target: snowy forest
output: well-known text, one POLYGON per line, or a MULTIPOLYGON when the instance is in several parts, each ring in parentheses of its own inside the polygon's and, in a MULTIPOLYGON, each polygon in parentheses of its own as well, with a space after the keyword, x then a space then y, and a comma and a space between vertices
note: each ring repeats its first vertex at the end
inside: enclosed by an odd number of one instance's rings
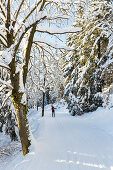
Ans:
MULTIPOLYGON (((85 133, 86 125, 90 135, 86 140, 91 140, 92 133, 95 133, 94 129, 90 130, 90 125, 103 128, 109 130, 113 140, 113 127, 110 129, 113 119, 113 32, 113 4, 112 0, 0 0, 0 139, 0 161, 4 154, 5 146, 10 147, 11 154, 8 152, 9 156, 12 155, 12 160, 21 151, 21 159, 27 159, 28 163, 22 164, 18 167, 19 162, 21 162, 19 157, 9 168, 4 163, 0 170, 12 170, 61 170, 73 170, 74 168, 82 170, 105 169, 113 170, 113 149, 104 150, 106 145, 112 148, 113 142, 106 140, 103 145, 103 154, 106 153, 106 159, 102 158, 102 162, 97 166, 97 162, 88 164, 86 160, 85 165, 76 159, 76 163, 68 158, 67 163, 63 160, 56 160, 60 165, 50 163, 49 167, 49 158, 43 156, 39 156, 39 166, 37 169, 35 158, 29 156, 34 147, 37 155, 41 155, 44 151, 45 145, 39 140, 41 132, 45 134, 45 141, 50 142, 51 147, 53 146, 50 139, 46 141, 46 131, 51 135, 47 137, 55 136, 51 130, 57 128, 55 140, 59 143, 59 138, 64 135, 64 143, 67 139, 67 151, 70 146, 69 143, 73 141, 73 154, 75 149, 74 146, 80 144, 82 145, 81 139, 78 131, 75 136, 76 127, 80 130, 83 125, 82 133, 85 133), (51 106, 55 108, 55 118, 51 118, 51 106), (46 165, 41 164, 42 159, 46 160, 46 165), (78 142, 76 144, 76 135, 79 136, 78 142), (62 130, 61 135, 58 135, 61 128, 62 130), (103 123, 98 121, 103 118, 103 123), (45 127, 44 133, 41 131, 45 127), (68 136, 65 135, 67 133, 71 134, 68 136), (63 166, 65 162, 67 167, 63 166), (86 124, 85 119, 88 119, 86 124), (39 149, 43 148, 42 152, 39 149)), ((108 137, 102 136, 101 142, 108 137)), ((97 153, 99 145, 97 144, 96 153, 97 153)), ((97 128, 96 134, 100 132, 97 128)), ((89 156, 91 154, 89 149, 89 156)), ((10 162, 8 158, 6 159, 10 162)))

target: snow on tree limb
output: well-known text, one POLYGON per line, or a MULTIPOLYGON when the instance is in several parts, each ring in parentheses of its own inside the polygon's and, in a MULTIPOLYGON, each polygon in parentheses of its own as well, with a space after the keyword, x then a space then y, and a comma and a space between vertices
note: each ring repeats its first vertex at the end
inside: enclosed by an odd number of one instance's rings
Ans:
MULTIPOLYGON (((29 14, 28 12, 27 14, 24 18, 23 21, 21 21, 20 27, 18 29, 15 35, 15 36, 19 34, 18 33, 22 28, 24 25, 26 27, 28 24, 29 26, 28 19, 31 15, 37 8, 41 2, 42 2, 42 4, 37 15, 32 16, 32 19, 30 23, 30 25, 33 21, 36 22, 38 16, 38 21, 40 16, 41 16, 42 12, 41 12, 44 4, 43 3, 45 2, 43 2, 40 0, 36 5, 35 2, 30 10, 29 14)), ((22 5, 22 3, 20 7, 21 9, 22 5)), ((19 10, 19 9, 18 8, 18 10, 19 10)), ((19 14, 18 13, 18 15, 19 15, 19 14)), ((18 16, 17 15, 17 17, 18 17, 18 16)), ((42 17, 43 17, 43 16, 42 15, 42 17)), ((40 20, 41 20, 41 19, 40 18, 40 20)), ((16 21, 15 22, 16 24, 16 21)))
POLYGON ((41 0, 35 5, 34 3, 34 6, 32 8, 23 21, 24 24, 29 17, 30 15, 31 17, 31 15, 36 9, 41 2, 41 0))
POLYGON ((22 0, 22 2, 20 4, 16 14, 15 20, 17 20, 19 13, 25 0, 22 0))
POLYGON ((7 82, 1 79, 0 78, 0 83, 5 85, 11 90, 14 88, 10 85, 11 84, 7 82))
POLYGON ((12 61, 13 55, 13 49, 11 48, 6 48, 6 50, 1 51, 2 60, 5 62, 6 66, 12 61))
POLYGON ((9 69, 11 68, 4 63, 0 62, 0 67, 7 68, 5 69, 9 69))
POLYGON ((34 43, 38 45, 38 42, 41 46, 41 43, 44 47, 44 44, 56 49, 63 49, 68 50, 72 50, 72 48, 64 46, 65 45, 59 45, 49 41, 46 39, 41 39, 43 38, 39 39, 39 38, 36 40, 34 40, 34 43))
POLYGON ((10 90, 6 95, 6 96, 3 102, 1 107, 0 108, 0 109, 3 108, 7 100, 8 100, 12 93, 10 90))
POLYGON ((61 28, 56 29, 58 28, 43 27, 40 27, 39 29, 38 27, 36 31, 44 33, 53 34, 63 34, 70 33, 74 33, 78 32, 82 30, 83 29, 79 27, 73 28, 74 27, 64 28, 59 29, 61 28))
POLYGON ((0 88, 0 92, 3 91, 4 88, 6 88, 6 85, 3 84, 0 88))
POLYGON ((0 37, 5 41, 6 44, 7 42, 7 41, 4 35, 4 32, 1 31, 0 33, 0 37))
POLYGON ((6 17, 2 4, 0 2, 0 8, 2 15, 3 13, 4 19, 6 17))
POLYGON ((31 25, 29 25, 26 27, 25 28, 23 32, 22 31, 19 39, 18 42, 15 43, 17 43, 15 49, 15 55, 21 42, 24 36, 28 30, 37 24, 39 24, 37 23, 41 21, 39 20, 43 20, 47 17, 44 15, 43 15, 39 17, 38 18, 35 22, 31 23, 31 25))

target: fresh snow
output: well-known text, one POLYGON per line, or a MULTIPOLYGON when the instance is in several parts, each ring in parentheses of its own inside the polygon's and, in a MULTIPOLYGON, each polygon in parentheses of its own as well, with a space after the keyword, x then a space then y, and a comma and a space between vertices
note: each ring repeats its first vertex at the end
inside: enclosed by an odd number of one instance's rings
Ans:
POLYGON ((45 47, 47 47, 43 45, 46 45, 56 49, 61 49, 68 50, 72 50, 72 48, 65 46, 67 45, 56 44, 55 42, 51 42, 46 39, 42 38, 39 38, 33 41, 36 43, 39 42, 37 43, 41 45, 42 43, 44 48, 45 47))
MULTIPOLYGON (((113 108, 109 109, 100 108, 94 112, 85 114, 81 116, 77 116, 73 117, 69 115, 68 111, 65 106, 61 105, 55 105, 56 109, 56 117, 54 118, 51 117, 51 106, 49 105, 45 107, 45 117, 41 118, 41 107, 38 112, 34 109, 30 110, 29 115, 30 130, 31 132, 32 145, 30 148, 30 152, 23 159, 22 152, 18 153, 17 155, 11 154, 9 160, 7 157, 7 163, 4 164, 3 159, 0 166, 0 170, 76 170, 97 170, 101 169, 108 170, 113 170, 113 108)), ((0 147, 3 147, 3 141, 0 141, 0 147)))
MULTIPOLYGON (((7 66, 0 58, 0 67, 4 67, 5 68, 10 69, 9 66, 7 66)), ((0 55, 1 55, 1 54, 0 53, 0 55)))
POLYGON ((13 88, 10 83, 10 79, 9 81, 5 81, 0 78, 0 83, 7 86, 8 88, 12 90, 13 88))
POLYGON ((60 28, 56 28, 44 27, 41 27, 37 28, 37 31, 45 33, 54 34, 61 34, 70 33, 74 33, 78 32, 82 30, 82 28, 78 27, 74 27, 60 28))

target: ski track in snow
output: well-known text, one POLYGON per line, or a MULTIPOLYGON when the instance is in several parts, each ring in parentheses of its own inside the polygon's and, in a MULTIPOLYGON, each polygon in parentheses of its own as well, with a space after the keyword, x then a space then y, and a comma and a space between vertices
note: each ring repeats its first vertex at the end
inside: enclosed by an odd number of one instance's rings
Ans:
POLYGON ((87 123, 83 123, 83 121, 76 121, 75 119, 68 117, 68 118, 64 116, 65 117, 48 118, 44 118, 43 120, 45 124, 42 137, 38 143, 39 151, 39 157, 37 158, 37 162, 38 162, 36 170, 47 170, 45 169, 51 170, 55 169, 60 170, 75 170, 73 169, 82 170, 87 170, 104 169, 108 170, 113 164, 113 141, 111 137, 95 127, 90 127, 87 123))
MULTIPOLYGON (((62 113, 66 111, 60 109, 56 110, 56 117, 54 118, 51 117, 51 111, 52 110, 48 109, 44 118, 40 118, 40 123, 37 134, 38 137, 34 139, 35 146, 34 151, 26 156, 23 161, 19 162, 14 166, 13 162, 13 169, 11 166, 6 168, 6 170, 101 170, 99 169, 108 170, 113 170, 113 137, 100 128, 95 125, 97 124, 91 123, 89 119, 78 117, 73 117, 67 114, 62 113)), ((35 134, 36 137, 36 131, 35 134)), ((1 170, 5 169, 0 169, 1 170)))

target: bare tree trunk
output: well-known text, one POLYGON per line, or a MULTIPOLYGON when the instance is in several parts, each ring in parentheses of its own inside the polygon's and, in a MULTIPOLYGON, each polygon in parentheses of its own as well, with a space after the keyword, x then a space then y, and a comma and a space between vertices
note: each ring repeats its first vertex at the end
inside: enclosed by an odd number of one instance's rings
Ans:
MULTIPOLYGON (((45 92, 43 92, 43 97, 42 110, 42 118, 44 115, 44 111, 45 99, 45 92)), ((45 75, 44 77, 44 88, 45 86, 45 75)))
POLYGON ((18 123, 19 134, 21 142, 23 153, 24 157, 29 151, 29 147, 31 143, 30 144, 29 133, 28 119, 27 116, 27 104, 23 104, 21 103, 22 95, 24 94, 20 93, 12 93, 12 96, 16 111, 17 125, 18 123))
POLYGON ((50 93, 49 95, 50 89, 48 88, 46 92, 46 96, 47 104, 50 104, 50 93))
POLYGON ((100 38, 98 41, 98 59, 102 58, 101 57, 101 47, 100 38))
POLYGON ((42 110, 42 118, 44 115, 44 111, 45 99, 45 92, 43 92, 43 97, 42 110))
POLYGON ((37 112, 38 110, 39 104, 37 100, 37 104, 36 108, 37 106, 37 112))

